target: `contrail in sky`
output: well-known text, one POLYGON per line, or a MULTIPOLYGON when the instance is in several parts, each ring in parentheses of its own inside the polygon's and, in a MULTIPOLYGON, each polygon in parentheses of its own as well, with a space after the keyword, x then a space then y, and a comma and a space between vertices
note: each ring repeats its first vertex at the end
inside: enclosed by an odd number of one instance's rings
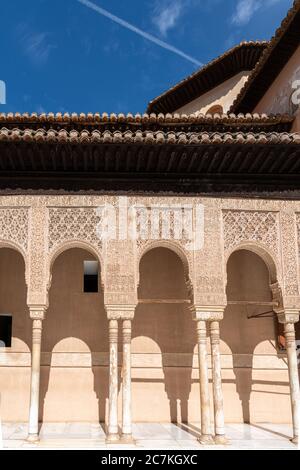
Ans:
POLYGON ((100 7, 94 3, 88 0, 78 0, 78 2, 95 11, 99 14, 106 17, 112 21, 137 34, 157 45, 169 51, 174 53, 198 66, 204 65, 196 59, 186 54, 182 51, 165 42, 146 32, 138 28, 124 20, 114 15, 108 11, 100 7))

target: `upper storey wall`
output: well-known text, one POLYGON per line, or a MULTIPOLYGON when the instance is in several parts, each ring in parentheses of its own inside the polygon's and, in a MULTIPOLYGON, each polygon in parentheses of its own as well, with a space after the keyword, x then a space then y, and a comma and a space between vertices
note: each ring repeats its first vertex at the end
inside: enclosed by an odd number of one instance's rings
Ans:
POLYGON ((249 72, 245 71, 238 74, 233 77, 207 93, 192 101, 186 105, 178 109, 176 112, 186 114, 198 113, 202 114, 206 114, 212 106, 219 105, 223 107, 223 111, 224 113, 228 112, 230 107, 244 85, 248 78, 249 72))
POLYGON ((293 125, 292 132, 300 132, 300 107, 297 114, 296 113, 296 118, 294 123, 293 125))
MULTIPOLYGON (((291 114, 293 111, 291 103, 291 97, 294 91, 292 87, 293 82, 300 79, 300 45, 298 48, 266 93, 263 98, 255 108, 254 112, 260 113, 275 114, 279 113, 282 114, 286 113, 291 114)), ((298 130, 300 130, 300 123, 298 117, 298 130)))

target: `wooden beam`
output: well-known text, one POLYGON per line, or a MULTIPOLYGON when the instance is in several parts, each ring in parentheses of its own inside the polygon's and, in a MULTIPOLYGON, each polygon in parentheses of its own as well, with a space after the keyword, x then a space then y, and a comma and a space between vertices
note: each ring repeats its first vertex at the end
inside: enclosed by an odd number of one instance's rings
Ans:
POLYGON ((248 305, 261 306, 265 306, 278 307, 278 302, 269 302, 251 301, 229 301, 228 300, 227 305, 248 305))
POLYGON ((139 304, 191 304, 191 300, 185 299, 139 299, 139 304))

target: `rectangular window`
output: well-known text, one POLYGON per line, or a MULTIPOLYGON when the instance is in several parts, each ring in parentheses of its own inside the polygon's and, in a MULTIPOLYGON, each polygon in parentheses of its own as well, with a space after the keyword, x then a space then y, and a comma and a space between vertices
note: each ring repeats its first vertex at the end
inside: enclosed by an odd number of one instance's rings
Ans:
POLYGON ((12 337, 12 315, 6 314, 0 314, 0 348, 9 348, 11 347, 12 337))
POLYGON ((98 277, 99 269, 98 262, 96 261, 84 261, 84 292, 87 293, 97 293, 98 291, 98 277))

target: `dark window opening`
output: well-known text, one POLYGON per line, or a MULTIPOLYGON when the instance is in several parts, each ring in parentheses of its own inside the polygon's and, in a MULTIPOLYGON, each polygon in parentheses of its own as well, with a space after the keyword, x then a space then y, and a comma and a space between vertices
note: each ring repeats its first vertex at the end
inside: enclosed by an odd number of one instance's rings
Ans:
POLYGON ((96 293, 98 292, 98 288, 99 280, 98 281, 99 273, 99 269, 98 262, 96 261, 84 261, 84 292, 87 293, 96 293))
POLYGON ((11 347, 12 339, 12 316, 10 315, 1 315, 0 313, 0 348, 9 348, 11 347))

